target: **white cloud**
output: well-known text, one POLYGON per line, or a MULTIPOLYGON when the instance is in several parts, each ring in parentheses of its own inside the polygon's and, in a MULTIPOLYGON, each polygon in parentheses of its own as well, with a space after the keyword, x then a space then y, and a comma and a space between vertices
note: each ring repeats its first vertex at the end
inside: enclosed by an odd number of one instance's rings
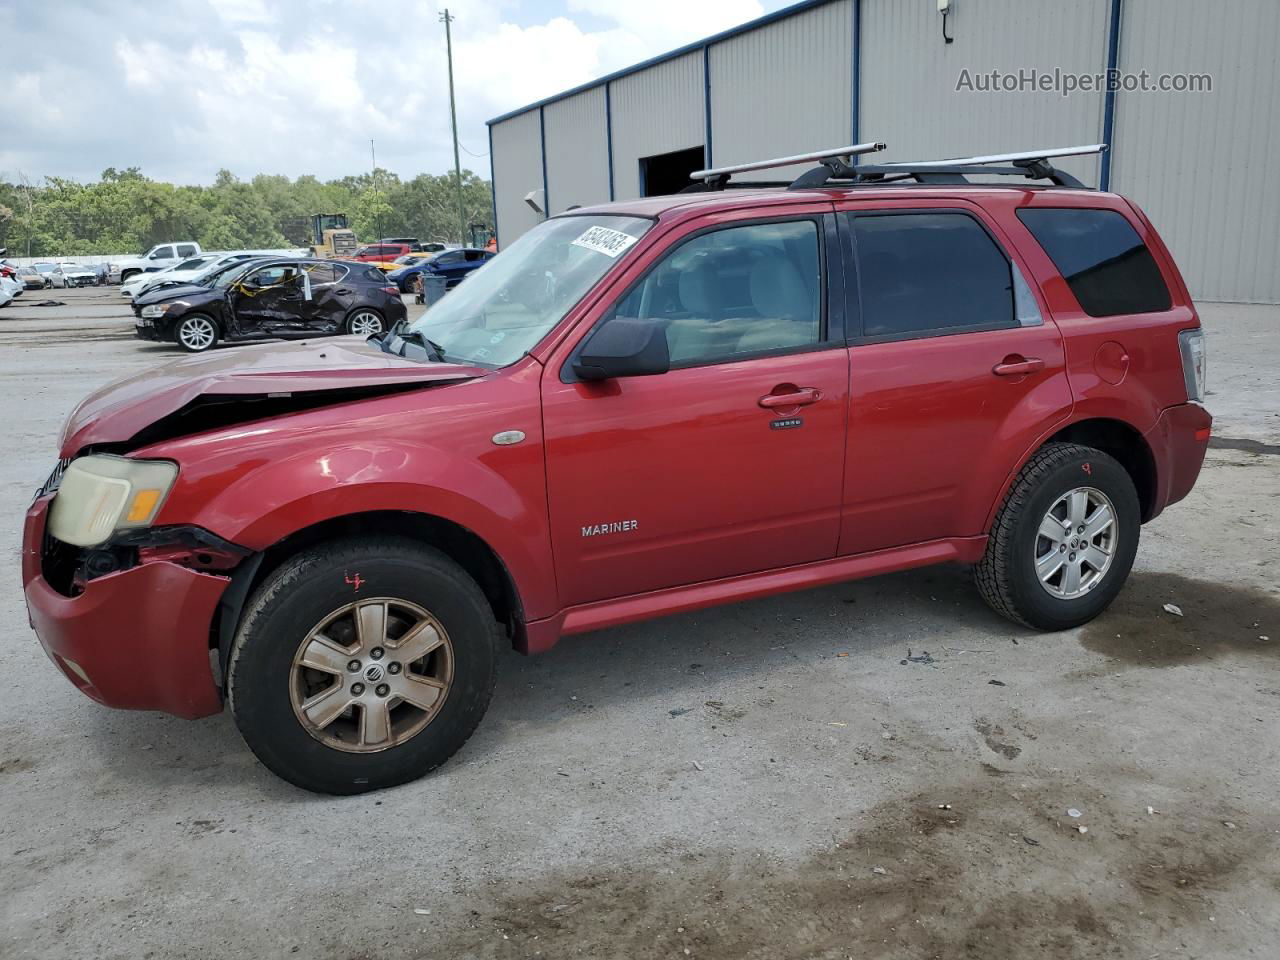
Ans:
MULTIPOLYGON (((108 12, 91 0, 66 0, 58 32, 23 19, 13 46, 27 55, 0 63, 0 89, 40 90, 46 117, 56 113, 60 122, 51 126, 37 113, 10 111, 0 115, 0 175, 21 168, 28 173, 93 178, 106 166, 140 166, 149 176, 186 182, 209 182, 220 166, 244 176, 259 172, 332 177, 368 169, 369 139, 376 139, 379 163, 405 176, 447 170, 452 163, 444 34, 436 6, 352 0, 198 0, 119 0, 108 12)), ((452 14, 460 133, 466 165, 487 175, 487 146, 485 120, 757 16, 765 9, 754 0, 447 0, 452 14)))

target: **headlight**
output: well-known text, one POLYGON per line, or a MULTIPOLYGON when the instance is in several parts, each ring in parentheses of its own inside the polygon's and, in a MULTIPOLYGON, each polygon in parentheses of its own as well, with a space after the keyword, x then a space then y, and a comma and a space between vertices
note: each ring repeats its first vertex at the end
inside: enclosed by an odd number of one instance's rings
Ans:
POLYGON ((118 530, 150 526, 176 479, 179 470, 175 463, 160 461, 145 461, 109 455, 90 455, 73 460, 66 470, 50 511, 48 530, 57 539, 76 546, 87 547, 103 543, 118 530))
POLYGON ((141 310, 141 316, 145 318, 153 318, 163 316, 166 311, 173 305, 171 304, 158 304, 145 306, 141 310))

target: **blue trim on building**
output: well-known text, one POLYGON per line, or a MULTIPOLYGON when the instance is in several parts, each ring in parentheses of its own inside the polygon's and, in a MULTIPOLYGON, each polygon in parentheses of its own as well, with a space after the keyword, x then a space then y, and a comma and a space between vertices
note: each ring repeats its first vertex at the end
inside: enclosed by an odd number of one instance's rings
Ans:
POLYGON ((547 98, 526 105, 485 122, 492 125, 609 82, 640 72, 652 66, 702 50, 711 45, 740 35, 808 10, 828 4, 836 0, 803 0, 746 23, 649 59, 547 98))
POLYGON ((611 86, 608 82, 604 84, 605 94, 606 134, 609 193, 609 199, 612 203, 615 199, 614 155, 613 150, 611 98, 611 86))
POLYGON ((713 164, 713 142, 712 119, 710 55, 710 42, 703 46, 704 88, 704 107, 705 129, 704 158, 705 168, 711 168, 713 164))
POLYGON ((488 127, 489 155, 491 171, 490 181, 491 185, 491 198, 493 218, 493 230, 496 244, 500 246, 498 239, 498 218, 496 198, 496 185, 495 156, 493 146, 493 132, 492 127, 488 127))
POLYGON ((856 145, 859 141, 859 129, 860 125, 859 106, 861 62, 861 0, 852 0, 852 59, 851 72, 852 76, 851 89, 851 136, 850 143, 856 145))
POLYGON ((540 141, 543 191, 543 219, 549 218, 550 212, 546 148, 545 123, 545 110, 539 106, 540 141))
POLYGON ((1107 86, 1104 93, 1104 110, 1102 140, 1109 147, 1100 157, 1100 173, 1099 188, 1103 191, 1110 191, 1112 149, 1115 123, 1116 93, 1113 83, 1118 68, 1120 32, 1121 28, 1123 0, 1111 0, 1108 42, 1107 65, 1107 86))

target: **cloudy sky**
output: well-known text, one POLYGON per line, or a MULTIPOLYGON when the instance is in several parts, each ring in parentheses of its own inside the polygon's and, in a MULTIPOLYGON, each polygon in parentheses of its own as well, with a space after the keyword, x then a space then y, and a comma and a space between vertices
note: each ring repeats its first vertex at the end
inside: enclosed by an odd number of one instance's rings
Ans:
POLYGON ((263 0, 0 0, 0 178, 56 176, 95 180, 104 168, 138 166, 152 178, 206 184, 221 167, 246 178, 258 172, 331 177, 368 170, 370 138, 375 139, 378 164, 407 177, 420 172, 440 173, 452 167, 444 33, 437 14, 447 4, 454 15, 454 50, 463 165, 488 176, 486 119, 787 5, 784 0, 263 0))

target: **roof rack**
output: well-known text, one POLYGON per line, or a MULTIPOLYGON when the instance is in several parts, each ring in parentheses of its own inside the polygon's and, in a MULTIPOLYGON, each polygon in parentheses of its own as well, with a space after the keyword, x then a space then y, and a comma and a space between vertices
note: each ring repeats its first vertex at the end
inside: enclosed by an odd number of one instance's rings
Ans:
POLYGON ((836 171, 828 166, 814 168, 790 184, 792 189, 820 186, 833 180, 842 180, 857 184, 880 184, 911 179, 922 184, 966 184, 969 176, 1013 176, 1028 179, 1045 179, 1058 186, 1085 188, 1084 184, 1073 176, 1054 167, 1050 162, 1051 158, 1100 154, 1109 148, 1106 143, 1039 149, 1012 153, 916 162, 892 162, 875 165, 859 165, 836 171), (992 166, 1003 163, 1011 166, 992 166))
MULTIPOLYGON (((820 169, 845 170, 851 169, 849 165, 853 157, 885 149, 883 142, 869 142, 802 154, 718 168, 699 170, 689 174, 692 180, 701 182, 688 185, 680 192, 696 192, 722 190, 734 174, 784 167, 818 160, 825 165, 820 169)), ((769 186, 782 185, 786 183, 773 184, 769 186)))
POLYGON ((803 189, 838 183, 844 185, 884 184, 912 180, 921 184, 967 184, 969 176, 1013 176, 1033 180, 1044 179, 1058 186, 1086 188, 1077 178, 1054 167, 1050 162, 1052 158, 1100 154, 1109 148, 1105 143, 1024 151, 1013 153, 923 161, 855 165, 852 158, 885 149, 883 142, 870 142, 861 144, 731 166, 696 171, 690 175, 693 182, 680 192, 720 191, 727 188, 780 187, 803 189), (815 160, 821 164, 790 182, 729 182, 735 174, 784 167, 815 160))

